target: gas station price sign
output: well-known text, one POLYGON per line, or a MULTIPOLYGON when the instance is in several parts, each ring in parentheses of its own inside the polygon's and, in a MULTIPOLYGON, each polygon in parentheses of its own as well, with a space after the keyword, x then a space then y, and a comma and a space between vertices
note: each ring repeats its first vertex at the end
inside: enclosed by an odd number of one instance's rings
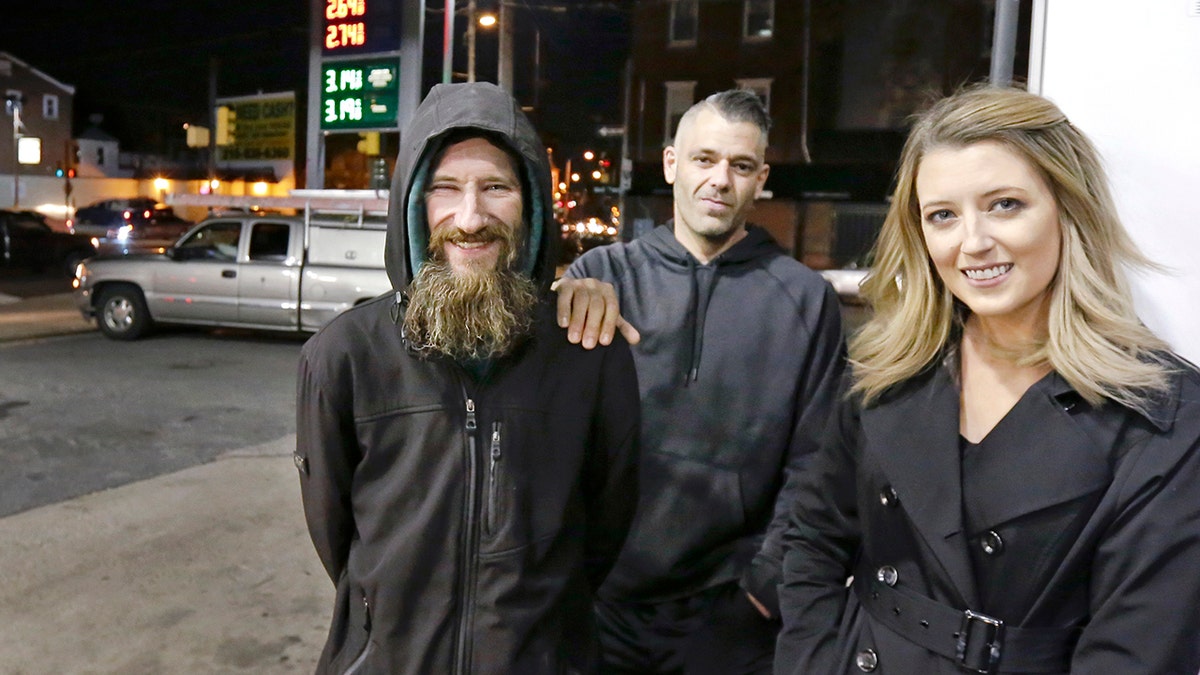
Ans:
POLYGON ((399 97, 399 65, 397 59, 371 59, 328 62, 321 64, 321 130, 340 130, 394 128, 397 123, 397 108, 399 97))
POLYGON ((322 51, 325 56, 377 53, 398 50, 400 45, 398 7, 404 0, 321 0, 323 4, 323 18, 322 51))

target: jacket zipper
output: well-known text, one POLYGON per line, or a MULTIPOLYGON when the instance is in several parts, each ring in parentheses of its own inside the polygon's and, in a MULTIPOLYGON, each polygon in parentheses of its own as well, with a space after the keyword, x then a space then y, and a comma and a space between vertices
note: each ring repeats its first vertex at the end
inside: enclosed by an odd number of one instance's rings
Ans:
POLYGON ((490 535, 494 534, 497 526, 498 498, 498 470, 501 457, 501 423, 497 420, 492 426, 488 485, 485 521, 485 532, 490 535))
POLYGON ((476 431, 478 426, 475 403, 463 385, 462 389, 465 403, 465 422, 464 427, 467 444, 466 452, 467 480, 463 555, 460 576, 462 595, 461 612, 459 621, 454 669, 455 674, 465 674, 470 672, 470 628, 473 611, 475 578, 475 563, 477 540, 477 519, 475 515, 476 508, 477 462, 476 463, 477 441, 476 431))

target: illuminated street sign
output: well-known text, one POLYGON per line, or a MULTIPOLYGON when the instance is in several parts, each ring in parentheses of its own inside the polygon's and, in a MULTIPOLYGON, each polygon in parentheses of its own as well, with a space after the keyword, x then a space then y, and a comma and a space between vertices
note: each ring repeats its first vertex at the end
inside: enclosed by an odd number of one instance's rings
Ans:
POLYGON ((399 83, 398 74, 399 66, 397 58, 329 62, 322 64, 321 75, 322 86, 321 95, 321 130, 342 130, 392 128, 396 127, 399 83))
POLYGON ((323 17, 322 51, 325 56, 334 56, 385 52, 398 50, 400 45, 399 27, 400 23, 398 16, 400 0, 324 0, 323 17))

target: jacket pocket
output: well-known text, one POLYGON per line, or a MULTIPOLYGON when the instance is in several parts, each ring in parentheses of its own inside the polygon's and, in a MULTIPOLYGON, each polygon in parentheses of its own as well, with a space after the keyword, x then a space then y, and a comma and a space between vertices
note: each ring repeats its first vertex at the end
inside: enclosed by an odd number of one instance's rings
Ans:
POLYGON ((342 663, 350 663, 337 670, 345 675, 365 672, 365 666, 373 650, 373 643, 371 639, 371 610, 369 602, 365 594, 360 591, 353 594, 349 602, 345 640, 339 660, 342 663))
POLYGON ((343 675, 361 675, 366 672, 365 667, 371 654, 375 651, 375 646, 373 641, 368 641, 367 645, 355 660, 345 671, 343 675))

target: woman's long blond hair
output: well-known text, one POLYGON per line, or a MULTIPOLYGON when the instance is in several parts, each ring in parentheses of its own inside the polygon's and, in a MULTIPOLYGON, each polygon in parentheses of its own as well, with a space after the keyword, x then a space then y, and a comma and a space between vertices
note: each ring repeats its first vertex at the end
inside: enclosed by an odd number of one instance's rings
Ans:
POLYGON ((1087 401, 1096 406, 1107 398, 1144 412, 1151 398, 1168 388, 1167 344, 1146 328, 1137 317, 1124 270, 1126 266, 1160 269, 1141 254, 1119 221, 1100 158, 1092 144, 1051 101, 1019 89, 972 86, 939 101, 918 117, 902 152, 893 199, 875 247, 873 268, 862 289, 875 314, 850 341, 850 352, 854 375, 854 389, 868 404, 892 386, 918 374, 956 347, 967 308, 955 300, 934 269, 924 242, 915 183, 921 160, 934 148, 959 148, 982 141, 998 142, 1028 160, 1045 178, 1058 205, 1062 242, 1058 272, 1052 283, 1047 334, 1018 358, 1021 365, 1050 365, 1087 401))

